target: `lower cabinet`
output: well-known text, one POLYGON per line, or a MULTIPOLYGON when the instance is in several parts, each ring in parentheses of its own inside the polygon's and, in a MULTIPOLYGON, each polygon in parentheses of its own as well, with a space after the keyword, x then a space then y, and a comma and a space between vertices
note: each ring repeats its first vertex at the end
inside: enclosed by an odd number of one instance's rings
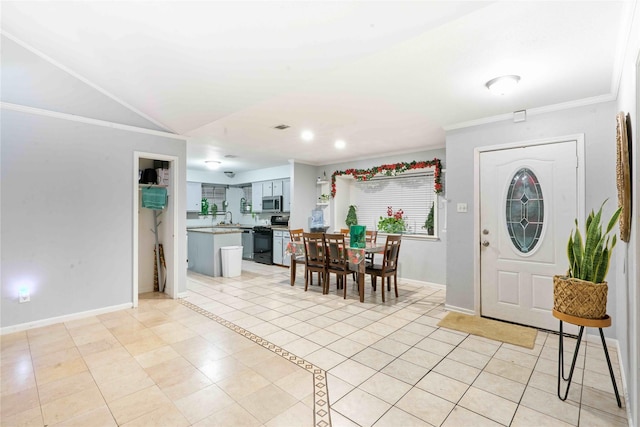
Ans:
POLYGON ((290 240, 290 235, 288 231, 282 230, 273 230, 273 263, 279 265, 290 266, 290 256, 285 255, 287 245, 290 240))

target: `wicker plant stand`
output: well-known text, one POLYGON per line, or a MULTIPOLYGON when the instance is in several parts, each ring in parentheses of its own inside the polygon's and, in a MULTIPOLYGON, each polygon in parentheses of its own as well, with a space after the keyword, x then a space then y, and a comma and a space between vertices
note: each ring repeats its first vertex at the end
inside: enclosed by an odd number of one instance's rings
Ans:
POLYGON ((621 401, 604 336, 602 328, 611 326, 611 318, 607 315, 600 319, 588 319, 574 316, 560 312, 554 309, 552 312, 553 316, 559 319, 559 356, 557 393, 559 398, 563 401, 567 399, 576 363, 580 345, 585 327, 594 327, 599 329, 601 340, 618 406, 621 408, 621 401), (579 333, 568 378, 564 374, 563 331, 563 321, 580 326, 579 333), (567 382, 567 386, 563 397, 561 391, 561 385, 562 381, 567 382))

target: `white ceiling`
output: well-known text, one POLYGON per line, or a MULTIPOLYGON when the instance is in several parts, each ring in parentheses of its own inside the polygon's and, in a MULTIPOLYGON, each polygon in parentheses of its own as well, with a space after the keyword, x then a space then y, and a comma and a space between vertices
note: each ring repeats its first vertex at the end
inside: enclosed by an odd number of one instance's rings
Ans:
POLYGON ((286 164, 288 159, 316 165, 444 147, 445 130, 523 109, 530 110, 552 105, 615 98, 619 69, 634 1, 514 1, 510 2, 448 1, 321 1, 81 2, 2 2, 2 31, 52 59, 170 131, 194 137, 188 145, 188 169, 204 169, 204 159, 221 159, 223 170, 240 171, 286 164), (517 93, 503 97, 492 95, 483 85, 492 78, 509 73, 522 76, 517 93), (316 135, 312 143, 300 140, 301 129, 311 129, 316 135), (346 141, 346 149, 338 150, 332 146, 337 137, 346 141), (292 126, 285 130, 272 129, 281 123, 292 126))

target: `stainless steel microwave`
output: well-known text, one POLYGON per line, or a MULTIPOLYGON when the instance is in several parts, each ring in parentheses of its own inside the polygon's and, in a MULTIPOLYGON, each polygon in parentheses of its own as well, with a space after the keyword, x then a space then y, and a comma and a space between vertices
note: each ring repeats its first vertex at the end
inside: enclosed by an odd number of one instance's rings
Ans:
POLYGON ((262 212, 282 212, 283 202, 283 196, 266 196, 268 197, 263 197, 262 202, 262 212))

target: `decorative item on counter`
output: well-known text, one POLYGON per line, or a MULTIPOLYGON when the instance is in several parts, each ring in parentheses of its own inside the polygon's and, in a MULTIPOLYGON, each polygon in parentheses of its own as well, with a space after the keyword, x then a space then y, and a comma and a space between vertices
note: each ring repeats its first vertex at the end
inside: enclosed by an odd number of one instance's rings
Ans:
POLYGON ((349 227, 357 224, 358 220, 357 221, 356 206, 354 205, 350 205, 348 210, 347 217, 346 216, 345 224, 349 227))
POLYGON ((223 200, 222 205, 222 209, 225 213, 227 211, 228 203, 226 200, 223 200))
POLYGON ((608 235, 618 220, 621 211, 619 207, 610 219, 605 232, 603 233, 601 224, 602 210, 606 200, 605 200, 596 214, 593 209, 585 221, 585 241, 579 231, 577 218, 575 221, 576 227, 570 236, 567 247, 569 270, 565 276, 554 275, 554 310, 566 314, 587 319, 602 319, 606 314, 606 309, 608 286, 604 280, 608 272, 612 251, 616 244, 616 237, 615 232, 612 237, 608 235))
POLYGON ((350 247, 355 248, 366 248, 366 225, 350 225, 350 247))
POLYGON ((218 207, 217 204, 214 203, 211 207, 211 214, 213 217, 214 220, 216 215, 218 211, 218 207))
POLYGON ((208 215, 209 211, 209 203, 208 199, 204 198, 202 198, 201 203, 201 210, 200 214, 203 215, 208 215))
POLYGON ((397 210, 394 214, 392 207, 390 205, 387 209, 387 217, 380 217, 378 224, 378 231, 389 233, 393 233, 397 234, 401 233, 406 230, 406 224, 403 218, 404 213, 402 209, 397 210))

